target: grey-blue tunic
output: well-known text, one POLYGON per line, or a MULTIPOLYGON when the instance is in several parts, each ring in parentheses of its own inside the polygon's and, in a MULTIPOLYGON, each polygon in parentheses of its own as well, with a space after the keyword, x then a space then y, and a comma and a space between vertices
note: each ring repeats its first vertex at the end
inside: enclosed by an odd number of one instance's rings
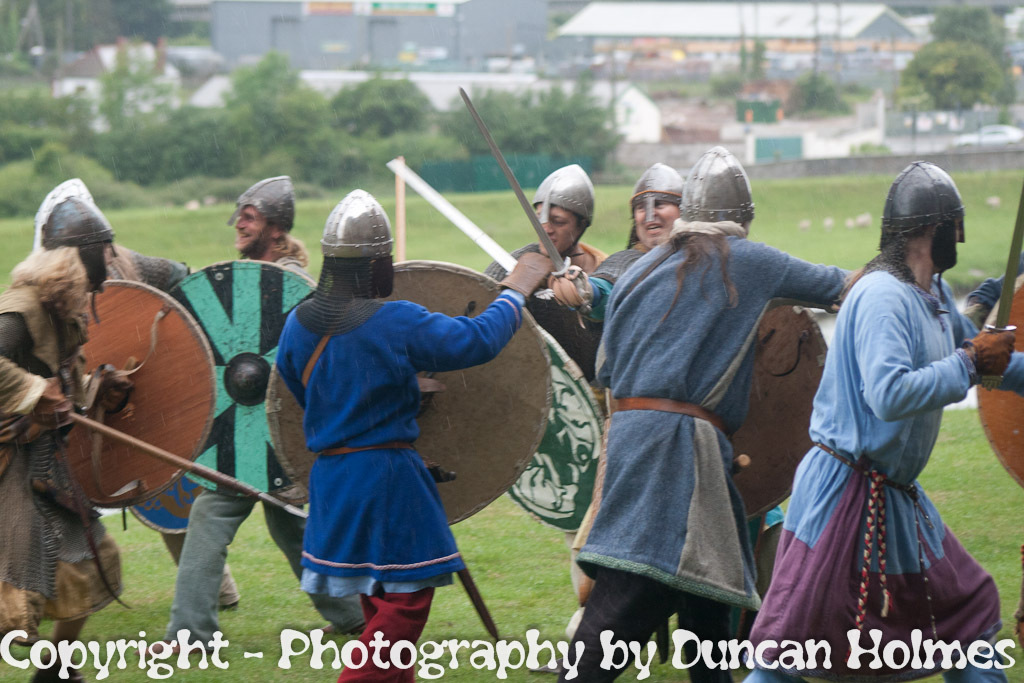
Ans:
MULTIPOLYGON (((698 404, 718 414, 732 433, 742 424, 747 414, 754 356, 752 342, 759 320, 772 298, 784 298, 824 307, 838 299, 846 273, 838 268, 810 264, 771 247, 736 237, 727 237, 731 249, 727 271, 738 293, 738 304, 730 309, 717 255, 711 254, 709 268, 699 267, 687 275, 676 304, 665 320, 677 288, 676 269, 685 256, 685 249, 670 256, 638 284, 640 277, 666 252, 664 245, 648 253, 622 276, 612 293, 603 335, 604 357, 597 379, 619 397, 657 397, 698 404)), ((602 505, 578 561, 588 573, 597 565, 644 575, 682 590, 741 607, 756 609, 760 602, 755 589, 755 568, 746 535, 745 510, 730 475, 733 452, 727 437, 705 421, 673 413, 641 410, 614 413, 610 427, 602 505)))

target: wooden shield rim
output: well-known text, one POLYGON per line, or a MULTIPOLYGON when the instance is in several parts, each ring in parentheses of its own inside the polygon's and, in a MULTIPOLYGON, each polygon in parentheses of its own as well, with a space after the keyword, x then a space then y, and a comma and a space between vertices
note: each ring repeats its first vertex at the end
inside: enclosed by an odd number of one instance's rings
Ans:
MULTIPOLYGON (((449 524, 453 525, 474 515, 506 492, 522 473, 537 450, 546 430, 546 420, 551 408, 552 394, 549 370, 545 375, 546 390, 541 429, 536 429, 528 451, 522 456, 514 469, 514 475, 504 486, 498 485, 494 491, 487 492, 481 501, 452 517, 446 510, 449 524)), ((395 265, 396 274, 419 271, 443 271, 468 277, 496 295, 500 289, 492 279, 467 267, 447 262, 424 260, 403 261, 395 265)), ((272 425, 270 429, 276 452, 279 446, 277 439, 283 438, 278 413, 282 412, 282 406, 277 394, 284 390, 297 409, 298 405, 281 379, 274 380, 275 372, 268 387, 268 398, 266 402, 268 421, 272 425), (270 394, 273 389, 276 403, 272 403, 270 394)), ((515 334, 520 335, 525 329, 530 329, 546 365, 551 367, 546 342, 540 334, 541 330, 528 312, 524 308, 521 327, 515 334)), ((291 475, 289 469, 299 470, 291 463, 285 464, 281 458, 283 468, 291 475)), ((302 457, 315 459, 315 455, 305 448, 302 457)), ((452 484, 440 484, 438 488, 444 502, 443 487, 452 484)), ((300 480, 292 480, 298 485, 306 485, 300 480)), ((296 455, 296 450, 290 450, 291 456, 296 455)))
MULTIPOLYGON (((794 438, 803 443, 801 447, 794 447, 788 457, 782 458, 782 465, 776 460, 775 470, 782 468, 788 469, 788 476, 781 479, 788 483, 774 495, 768 496, 767 502, 753 509, 746 504, 752 494, 747 492, 758 488, 751 480, 760 470, 754 469, 757 455, 753 455, 750 467, 734 476, 734 482, 744 502, 748 519, 752 519, 782 503, 791 494, 793 477, 800 462, 812 444, 808 432, 809 424, 804 424, 801 429, 794 432, 794 438)), ((819 385, 824 366, 824 357, 827 352, 827 344, 813 313, 805 306, 789 301, 778 300, 772 302, 758 321, 758 329, 769 314, 780 308, 791 308, 796 315, 803 316, 811 323, 808 329, 818 345, 818 381, 819 385)), ((816 388, 808 397, 807 412, 809 418, 816 388)), ((751 385, 752 396, 756 388, 756 373, 751 385)), ((739 448, 734 447, 734 456, 738 456, 742 453, 739 448)), ((744 430, 742 426, 732 438, 740 436, 744 430)), ((750 410, 744 425, 750 420, 750 410)), ((805 357, 802 349, 801 358, 805 357)), ((755 357, 755 374, 757 361, 755 357)))
POLYGON ((286 425, 282 417, 293 413, 297 418, 305 413, 281 377, 276 364, 272 367, 264 405, 268 423, 268 428, 279 463, 300 494, 303 503, 308 502, 308 478, 316 455, 306 447, 304 434, 301 430, 302 419, 297 420, 301 431, 297 432, 286 425), (298 437, 295 447, 285 447, 298 437))
MULTIPOLYGON (((201 430, 201 434, 190 454, 174 453, 191 461, 195 460, 210 434, 212 427, 216 399, 215 394, 216 381, 214 371, 212 350, 198 323, 179 302, 165 292, 142 282, 125 280, 109 280, 104 283, 104 287, 142 290, 161 300, 165 306, 169 307, 186 323, 186 327, 192 338, 197 342, 202 354, 209 381, 209 408, 201 430)), ((148 501, 164 492, 184 474, 184 470, 177 468, 164 484, 137 496, 120 500, 102 499, 90 499, 96 505, 109 508, 124 508, 148 501)), ((90 359, 90 364, 96 366, 96 359, 90 359)))
MULTIPOLYGON (((587 405, 593 410, 596 420, 598 438, 595 448, 595 455, 593 459, 592 466, 595 476, 599 460, 603 451, 604 419, 603 413, 580 368, 558 343, 550 333, 538 326, 538 331, 545 341, 558 352, 559 358, 572 376, 574 380, 583 385, 587 399, 587 405)), ((526 512, 539 523, 550 528, 569 533, 578 531, 578 527, 574 529, 570 529, 554 524, 527 507, 515 496, 511 492, 513 487, 518 481, 518 477, 508 492, 509 498, 519 507, 526 512)), ((583 516, 593 497, 593 478, 592 476, 590 493, 583 508, 583 516)), ((536 448, 531 458, 531 462, 537 455, 536 448)), ((546 426, 540 441, 547 432, 546 426)), ((551 391, 553 403, 553 386, 551 391)))
MULTIPOLYGON (((977 390, 979 419, 991 448, 1000 462, 1011 478, 1024 488, 1024 436, 1019 437, 1021 444, 1020 452, 1022 456, 1017 463, 1012 464, 1009 458, 1004 453, 1008 448, 1012 434, 1007 435, 1004 431, 999 429, 993 411, 1004 409, 1010 409, 1014 403, 1020 403, 1020 408, 1024 408, 1024 398, 1012 392, 993 390, 984 390, 980 386, 977 390)), ((1015 280, 1015 291, 1011 308, 1010 323, 1018 326, 1018 333, 1014 351, 1024 351, 1024 333, 1019 332, 1024 326, 1024 286, 1024 274, 1015 280)), ((987 319, 987 324, 994 324, 997 306, 994 306, 987 319)), ((1024 434, 1024 417, 1021 417, 1020 433, 1024 434)), ((1024 412, 1011 411, 1023 415, 1024 412)))

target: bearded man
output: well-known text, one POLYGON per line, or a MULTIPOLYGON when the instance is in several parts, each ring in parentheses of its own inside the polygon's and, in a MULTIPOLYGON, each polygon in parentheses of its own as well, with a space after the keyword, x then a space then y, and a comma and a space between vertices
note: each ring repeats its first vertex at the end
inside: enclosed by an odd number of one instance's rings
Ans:
MULTIPOLYGON (((196 498, 192 506, 176 579, 175 594, 164 642, 154 644, 155 651, 166 647, 177 648, 176 636, 180 629, 189 630, 192 641, 207 643, 219 629, 218 598, 229 545, 243 522, 248 518, 257 503, 256 499, 205 489, 196 498)), ((306 275, 304 268, 308 263, 308 256, 301 242, 290 235, 295 213, 293 185, 286 175, 261 180, 240 195, 235 211, 227 224, 236 227, 235 245, 242 257, 276 263, 306 275)), ((302 542, 306 521, 275 506, 263 505, 263 512, 270 535, 286 558, 297 579, 302 575, 302 542)), ((310 596, 316 609, 328 622, 326 633, 359 633, 365 622, 357 599, 353 596, 334 597, 320 594, 310 596)), ((265 458, 265 452, 255 456, 265 458)), ((236 453, 235 458, 247 457, 236 453)))

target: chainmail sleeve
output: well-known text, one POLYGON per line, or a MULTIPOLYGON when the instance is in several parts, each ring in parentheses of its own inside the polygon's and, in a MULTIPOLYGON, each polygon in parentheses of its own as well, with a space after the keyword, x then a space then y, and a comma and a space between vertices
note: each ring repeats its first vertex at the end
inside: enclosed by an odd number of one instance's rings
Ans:
POLYGON ((22 316, 16 313, 2 313, 0 317, 0 413, 9 413, 24 414, 33 407, 45 383, 44 379, 21 368, 15 359, 27 357, 32 347, 32 341, 26 324, 22 316))

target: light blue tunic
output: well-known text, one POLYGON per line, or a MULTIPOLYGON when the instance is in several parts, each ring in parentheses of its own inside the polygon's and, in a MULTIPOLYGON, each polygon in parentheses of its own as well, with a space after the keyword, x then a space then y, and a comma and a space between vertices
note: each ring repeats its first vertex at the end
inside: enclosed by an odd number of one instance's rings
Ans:
MULTIPOLYGON (((935 280, 930 294, 883 271, 866 274, 852 289, 842 307, 814 405, 810 438, 835 452, 838 458, 818 447, 812 448, 798 468, 781 538, 772 582, 750 638, 755 642, 781 638, 830 640, 835 653, 847 650, 846 636, 863 608, 863 633, 879 628, 883 642, 908 639, 913 628, 947 642, 989 638, 999 627, 999 602, 994 583, 942 522, 939 513, 915 480, 927 464, 938 435, 943 407, 966 397, 974 365, 956 348, 978 332, 970 321, 955 310, 948 286, 935 280), (862 588, 865 541, 870 538, 866 521, 871 486, 866 476, 837 458, 883 474, 897 486, 882 486, 879 506, 884 505, 884 527, 871 542, 869 580, 862 588), (883 537, 885 549, 885 586, 881 581, 879 553, 883 537)), ((838 679, 904 680, 929 673, 910 669, 871 671, 851 670, 838 661, 832 670, 786 671, 792 674, 838 679)), ((1024 385, 1024 357, 1015 353, 1001 388, 1020 392, 1024 385)), ((769 650, 766 661, 776 661, 777 653, 769 650)))

